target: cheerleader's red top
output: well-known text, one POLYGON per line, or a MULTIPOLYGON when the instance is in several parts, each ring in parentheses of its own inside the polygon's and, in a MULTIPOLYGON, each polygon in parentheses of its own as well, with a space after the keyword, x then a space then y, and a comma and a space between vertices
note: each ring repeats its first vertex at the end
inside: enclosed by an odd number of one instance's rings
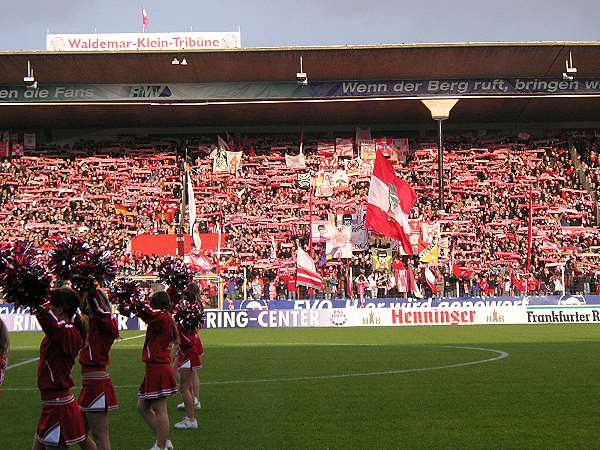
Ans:
POLYGON ((169 364, 172 362, 170 353, 172 344, 176 339, 176 331, 175 324, 171 315, 167 312, 150 307, 148 304, 144 303, 138 308, 138 317, 142 319, 148 326, 146 334, 142 357, 143 362, 153 364, 169 364))
POLYGON ((180 341, 179 345, 178 352, 185 357, 192 353, 201 356, 203 353, 203 347, 197 330, 188 330, 177 323, 177 328, 179 333, 180 341))
POLYGON ((38 368, 38 387, 41 392, 42 400, 48 400, 70 396, 70 388, 74 385, 71 375, 75 360, 83 345, 83 339, 78 329, 72 324, 58 319, 46 304, 37 308, 36 315, 38 321, 45 334, 40 346, 40 356, 38 368))
POLYGON ((83 372, 96 371, 104 371, 110 362, 109 353, 115 340, 119 335, 117 320, 112 315, 110 311, 103 310, 98 303, 96 297, 89 300, 89 306, 93 310, 94 314, 89 321, 88 341, 80 353, 79 361, 82 366, 83 372))

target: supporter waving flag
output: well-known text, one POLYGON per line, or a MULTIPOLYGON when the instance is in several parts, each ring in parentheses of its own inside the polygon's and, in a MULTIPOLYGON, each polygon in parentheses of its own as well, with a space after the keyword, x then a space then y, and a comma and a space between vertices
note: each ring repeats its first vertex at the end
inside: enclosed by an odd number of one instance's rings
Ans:
POLYGON ((297 258, 297 274, 296 281, 297 285, 301 285, 319 290, 322 290, 323 284, 322 277, 317 273, 314 261, 302 248, 298 247, 297 258))
POLYGON ((405 253, 409 255, 413 254, 410 238, 411 231, 408 218, 416 200, 415 190, 396 175, 393 164, 378 150, 373 173, 371 177, 366 218, 366 227, 400 242, 405 253))

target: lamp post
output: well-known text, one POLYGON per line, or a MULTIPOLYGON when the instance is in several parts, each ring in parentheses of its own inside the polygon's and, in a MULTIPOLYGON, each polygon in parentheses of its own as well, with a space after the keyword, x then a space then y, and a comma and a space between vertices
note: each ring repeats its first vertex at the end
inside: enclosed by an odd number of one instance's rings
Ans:
POLYGON ((438 207, 440 211, 444 211, 445 207, 444 189, 443 162, 443 121, 447 119, 439 118, 434 118, 438 123, 438 175, 439 197, 439 205, 438 207))
POLYGON ((443 162, 443 121, 448 120, 451 111, 458 101, 458 99, 434 99, 432 100, 422 100, 422 102, 428 109, 432 115, 432 119, 438 122, 438 176, 439 198, 439 203, 438 207, 440 211, 444 211, 445 207, 444 189, 443 162))

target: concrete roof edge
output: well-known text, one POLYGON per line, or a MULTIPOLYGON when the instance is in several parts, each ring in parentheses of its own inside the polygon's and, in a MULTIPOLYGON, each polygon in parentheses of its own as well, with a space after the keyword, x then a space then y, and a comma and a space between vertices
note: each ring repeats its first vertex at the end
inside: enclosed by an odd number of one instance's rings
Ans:
POLYGON ((600 41, 474 41, 472 42, 440 43, 414 43, 347 45, 297 46, 267 47, 248 47, 232 49, 210 50, 163 50, 141 51, 99 51, 90 52, 86 51, 76 52, 62 52, 43 50, 0 50, 0 56, 25 56, 86 55, 126 55, 195 53, 243 53, 266 52, 304 51, 375 50, 401 50, 405 49, 446 48, 493 47, 523 47, 588 46, 600 46, 600 41))

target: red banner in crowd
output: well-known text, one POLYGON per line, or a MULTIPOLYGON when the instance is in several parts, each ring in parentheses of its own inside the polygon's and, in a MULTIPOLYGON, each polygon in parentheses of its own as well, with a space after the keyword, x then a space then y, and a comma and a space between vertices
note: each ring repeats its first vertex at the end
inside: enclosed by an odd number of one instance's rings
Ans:
MULTIPOLYGON (((161 234, 157 235, 147 234, 142 234, 132 238, 131 243, 131 251, 133 254, 167 256, 165 255, 177 256, 177 234, 161 234)), ((214 233, 208 233, 206 234, 200 234, 201 246, 200 250, 209 250, 216 251, 218 244, 218 234, 214 233)), ((191 253, 193 246, 192 239, 190 235, 184 233, 184 250, 186 254, 191 253)), ((224 247, 227 242, 227 234, 221 234, 221 246, 224 247)))

